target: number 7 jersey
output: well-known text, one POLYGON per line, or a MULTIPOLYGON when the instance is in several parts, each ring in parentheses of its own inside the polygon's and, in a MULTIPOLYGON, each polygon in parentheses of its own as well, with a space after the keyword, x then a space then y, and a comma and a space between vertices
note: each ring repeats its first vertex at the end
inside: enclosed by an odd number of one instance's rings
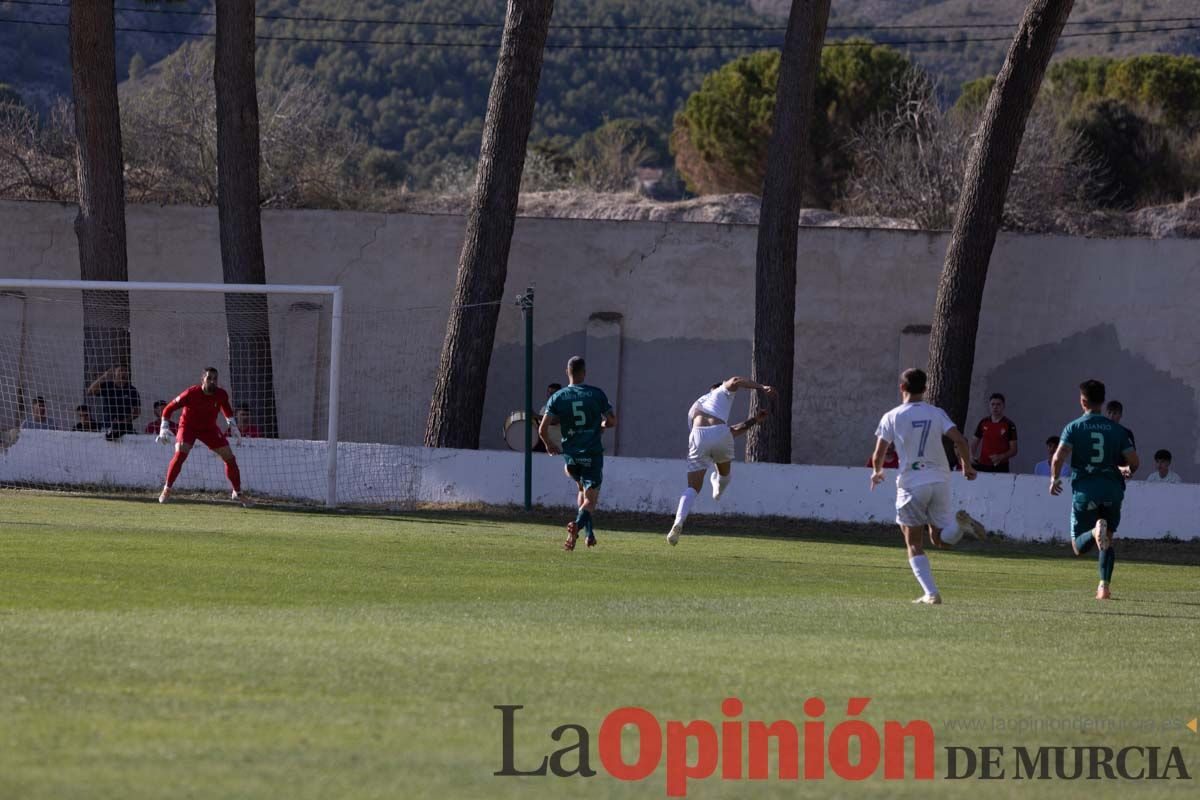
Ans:
POLYGON ((1135 449, 1131 433, 1123 426, 1098 413, 1089 413, 1069 423, 1062 431, 1060 442, 1072 448, 1071 461, 1071 478, 1073 491, 1111 490, 1116 489, 1123 496, 1124 483, 1118 469, 1121 455, 1135 449))
POLYGON ((901 471, 897 479, 897 486, 905 489, 949 480, 949 467, 942 440, 945 433, 956 426, 941 408, 922 402, 913 402, 897 406, 883 416, 876 431, 876 436, 887 442, 895 444, 901 471))

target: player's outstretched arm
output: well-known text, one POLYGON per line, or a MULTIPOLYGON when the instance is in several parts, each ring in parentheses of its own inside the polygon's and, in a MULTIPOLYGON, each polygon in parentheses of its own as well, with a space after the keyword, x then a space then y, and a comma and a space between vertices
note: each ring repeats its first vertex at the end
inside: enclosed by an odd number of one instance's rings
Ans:
POLYGON ((1060 476, 1062 467, 1070 458, 1072 450, 1071 446, 1061 440, 1051 460, 1050 494, 1056 496, 1062 493, 1062 480, 1060 476))
POLYGON ((538 427, 539 437, 549 455, 558 455, 560 451, 548 437, 548 431, 549 427, 560 424, 558 418, 552 414, 548 413, 542 417, 538 427))
POLYGON ((770 412, 765 409, 759 411, 754 415, 741 423, 731 426, 730 430, 734 438, 744 435, 748 430, 766 419, 770 412))
POLYGON ((740 389, 746 389, 761 390, 771 394, 774 392, 773 388, 765 384, 759 383, 748 378, 740 377, 732 377, 723 382, 723 387, 726 391, 735 392, 740 389))
POLYGON ((171 432, 169 419, 164 416, 161 420, 159 432, 156 438, 156 442, 160 444, 169 444, 172 439, 174 438, 171 432))
POLYGON ((886 452, 890 443, 881 436, 877 438, 876 445, 871 457, 872 474, 871 479, 871 489, 873 490, 884 481, 885 475, 882 468, 886 458, 886 452))
POLYGON ((157 443, 167 444, 174 438, 170 428, 170 421, 173 414, 177 410, 183 405, 187 393, 186 389, 185 392, 177 396, 166 405, 163 409, 160 424, 160 432, 156 439, 157 443))

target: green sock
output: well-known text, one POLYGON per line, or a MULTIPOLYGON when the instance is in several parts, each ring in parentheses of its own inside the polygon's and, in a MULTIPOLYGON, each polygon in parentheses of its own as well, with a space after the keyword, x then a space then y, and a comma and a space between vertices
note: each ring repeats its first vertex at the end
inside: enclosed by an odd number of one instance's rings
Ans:
POLYGON ((587 528, 590 532, 591 526, 591 516, 589 511, 581 507, 578 511, 575 522, 578 528, 587 528))
POLYGON ((1075 545, 1080 554, 1087 552, 1094 544, 1094 538, 1092 533, 1089 531, 1075 536, 1075 545))
POLYGON ((1111 580, 1115 563, 1115 551, 1111 544, 1108 548, 1100 553, 1099 564, 1099 570, 1100 580, 1107 584, 1111 580))

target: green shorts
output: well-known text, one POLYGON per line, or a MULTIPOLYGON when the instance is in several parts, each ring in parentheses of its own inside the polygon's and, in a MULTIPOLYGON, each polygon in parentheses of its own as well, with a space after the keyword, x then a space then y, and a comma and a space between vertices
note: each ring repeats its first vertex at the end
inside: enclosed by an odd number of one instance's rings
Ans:
POLYGON ((1092 530, 1101 518, 1107 522, 1110 533, 1115 533, 1120 523, 1121 517, 1122 499, 1102 500, 1097 500, 1084 493, 1074 492, 1073 497, 1071 516, 1072 530, 1075 536, 1092 530))
POLYGON ((603 479, 603 454, 588 456, 573 456, 564 454, 568 475, 585 489, 599 489, 603 479))

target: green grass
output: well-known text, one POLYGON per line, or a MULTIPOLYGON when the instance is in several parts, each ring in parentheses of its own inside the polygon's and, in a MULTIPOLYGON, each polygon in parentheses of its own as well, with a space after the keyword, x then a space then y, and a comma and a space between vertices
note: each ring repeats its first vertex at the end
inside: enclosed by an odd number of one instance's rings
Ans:
POLYGON ((969 790, 983 797, 1034 796, 1194 796, 1195 782, 942 781, 947 745, 1178 745, 1193 776, 1200 771, 1200 737, 1186 730, 1033 732, 949 730, 949 720, 1103 719, 1123 724, 1190 719, 1200 713, 1200 572, 1193 544, 1178 545, 1184 564, 1118 560, 1111 603, 1094 602, 1095 560, 1073 560, 1058 548, 995 544, 931 556, 947 604, 936 608, 910 606, 918 591, 895 532, 800 523, 760 523, 740 530, 705 519, 673 550, 662 539, 662 522, 599 516, 601 542, 596 551, 561 552, 561 527, 549 519, 460 513, 354 516, 2 493, 0 497, 0 798, 372 798, 665 797, 665 768, 641 783, 622 783, 604 773, 596 750, 600 722, 615 707, 643 705, 660 719, 723 721, 721 699, 736 695, 746 704, 742 719, 805 721, 801 703, 812 695, 826 699, 829 728, 844 719, 846 697, 869 696, 868 721, 928 719, 937 733, 936 782, 694 781, 689 797, 944 796, 969 790), (499 704, 524 704, 517 718, 517 764, 525 768, 556 748, 549 730, 567 722, 590 730, 593 779, 501 778, 499 704))

